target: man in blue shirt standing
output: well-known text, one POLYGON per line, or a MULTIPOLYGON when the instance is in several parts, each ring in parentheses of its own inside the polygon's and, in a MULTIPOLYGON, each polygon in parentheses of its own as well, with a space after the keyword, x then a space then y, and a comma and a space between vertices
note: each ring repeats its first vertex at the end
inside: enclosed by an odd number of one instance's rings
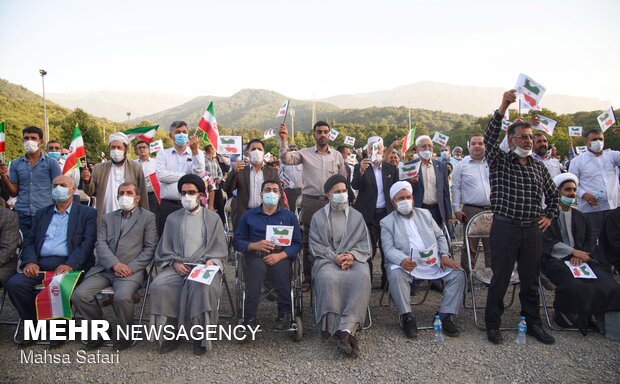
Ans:
POLYGON ((4 163, 0 164, 0 176, 3 187, 11 197, 18 197, 14 209, 19 215, 19 227, 25 237, 31 229, 33 218, 37 210, 52 204, 52 180, 61 174, 61 169, 56 160, 44 154, 41 150, 44 143, 42 130, 34 125, 23 129, 23 144, 26 155, 13 161, 9 170, 4 163))
POLYGON ((262 204, 245 212, 241 218, 235 232, 233 245, 236 250, 243 253, 245 257, 246 277, 245 314, 244 325, 256 325, 256 314, 260 298, 261 289, 267 273, 274 285, 277 294, 278 314, 274 328, 278 330, 290 329, 291 321, 291 294, 290 268, 291 262, 302 249, 302 239, 299 224, 296 217, 291 211, 279 207, 278 205, 282 192, 279 182, 273 179, 267 179, 262 184, 260 193, 262 204), (266 238, 267 225, 280 226, 293 226, 293 231, 290 245, 285 247, 277 246, 270 240, 266 238))

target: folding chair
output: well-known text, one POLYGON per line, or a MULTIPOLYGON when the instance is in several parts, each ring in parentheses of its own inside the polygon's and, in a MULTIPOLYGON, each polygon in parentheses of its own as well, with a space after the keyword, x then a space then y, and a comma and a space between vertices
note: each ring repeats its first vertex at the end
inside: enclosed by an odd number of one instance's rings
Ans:
MULTIPOLYGON (((493 219, 493 213, 489 209, 478 213, 470 218, 465 229, 464 237, 464 241, 467 253, 468 267, 468 277, 470 292, 471 290, 472 304, 470 308, 464 303, 465 308, 473 310, 474 321, 477 327, 483 331, 487 328, 479 324, 478 317, 478 309, 476 303, 476 298, 474 282, 476 280, 488 287, 492 277, 492 273, 489 268, 476 268, 475 264, 472 268, 472 254, 473 250, 470 247, 469 240, 473 238, 489 238, 493 219)), ((514 302, 516 292, 516 288, 520 283, 516 270, 514 270, 510 280, 512 287, 511 299, 509 303, 506 307, 510 307, 514 302)), ((514 328, 500 328, 500 330, 511 330, 514 328)))
POLYGON ((301 206, 303 199, 303 195, 300 194, 296 200, 296 206, 295 213, 297 217, 299 222, 301 223, 301 206))
POLYGON ((546 294, 546 290, 543 285, 539 276, 539 294, 541 298, 541 306, 545 315, 546 321, 549 327, 555 331, 576 331, 580 332, 579 328, 567 328, 558 326, 554 326, 555 321, 552 324, 552 319, 549 313, 549 308, 553 307, 547 303, 546 294))
POLYGON ((224 209, 225 224, 224 227, 227 241, 228 249, 228 261, 235 262, 235 252, 232 241, 233 241, 234 233, 231 214, 232 210, 232 203, 234 198, 231 198, 226 201, 224 209))

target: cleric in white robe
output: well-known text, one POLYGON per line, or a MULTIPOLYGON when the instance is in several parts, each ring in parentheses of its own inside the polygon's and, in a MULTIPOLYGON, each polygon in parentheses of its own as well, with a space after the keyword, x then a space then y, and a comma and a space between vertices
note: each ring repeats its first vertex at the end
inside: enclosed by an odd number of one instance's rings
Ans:
POLYGON ((371 291, 370 269, 367 262, 371 255, 371 250, 368 232, 362 214, 349 206, 345 176, 338 174, 329 178, 325 183, 324 190, 330 203, 315 213, 311 220, 309 244, 312 264, 312 285, 315 298, 315 318, 319 329, 332 335, 338 347, 347 355, 357 357, 359 349, 355 333, 364 323, 371 291))
MULTIPOLYGON (((189 174, 179 178, 178 187, 183 208, 174 212, 167 217, 161 239, 155 253, 155 260, 159 272, 150 286, 151 300, 151 322, 155 325, 184 325, 188 331, 192 325, 206 326, 218 323, 218 304, 222 291, 221 287, 222 271, 218 272, 211 284, 207 285, 186 279, 194 264, 218 265, 221 269, 228 252, 225 232, 219 216, 202 205, 201 198, 205 196, 205 183, 198 175, 189 174)), ((194 342, 193 350, 195 354, 201 354, 212 348, 209 340, 194 342)), ((166 353, 176 348, 177 343, 172 341, 160 341, 159 352, 166 353)))

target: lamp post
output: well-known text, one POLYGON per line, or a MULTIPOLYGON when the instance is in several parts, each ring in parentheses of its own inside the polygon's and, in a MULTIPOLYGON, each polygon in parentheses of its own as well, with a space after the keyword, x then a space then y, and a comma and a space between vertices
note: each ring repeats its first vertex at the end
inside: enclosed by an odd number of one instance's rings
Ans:
POLYGON ((291 133, 292 139, 294 142, 294 130, 295 114, 295 110, 294 108, 290 108, 289 110, 289 114, 291 117, 291 133))
POLYGON ((126 112, 128 124, 130 121, 131 112, 126 112))
POLYGON ((49 141, 49 134, 47 117, 46 112, 46 106, 45 87, 44 78, 47 73, 44 69, 40 69, 39 72, 42 78, 43 101, 43 108, 44 130, 44 139, 46 143, 49 141))

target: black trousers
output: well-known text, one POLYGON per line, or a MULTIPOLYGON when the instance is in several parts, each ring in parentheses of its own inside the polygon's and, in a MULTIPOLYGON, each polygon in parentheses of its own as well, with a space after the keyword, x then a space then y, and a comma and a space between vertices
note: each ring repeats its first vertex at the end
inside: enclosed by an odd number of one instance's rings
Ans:
POLYGON ((380 221, 387 215, 387 209, 375 209, 372 222, 368 222, 366 223, 369 233, 371 244, 371 260, 370 258, 369 263, 371 278, 372 279, 373 269, 372 258, 373 260, 378 246, 381 254, 381 270, 382 274, 381 281, 383 286, 387 278, 385 267, 384 255, 382 250, 381 235, 380 221))
POLYGON ((158 230, 159 232, 159 224, 160 226, 159 219, 159 202, 158 202, 156 194, 153 192, 148 192, 149 211, 155 214, 156 216, 156 222, 158 230))
POLYGON ((495 330, 499 329, 504 308, 504 297, 509 286, 510 278, 516 261, 521 284, 519 296, 521 304, 521 315, 525 316, 528 325, 541 324, 539 302, 539 282, 540 264, 542 253, 542 233, 535 222, 532 226, 523 227, 518 224, 498 220, 496 214, 493 221, 490 234, 491 244, 491 267, 493 274, 488 292, 485 314, 485 321, 487 329, 495 330))
POLYGON ((162 199, 159 208, 159 219, 158 234, 160 238, 163 232, 166 220, 168 215, 177 210, 183 207, 180 201, 166 199, 162 199))
POLYGON ((246 295, 245 300, 245 317, 250 318, 256 316, 261 294, 261 290, 266 276, 268 276, 273 284, 277 295, 277 302, 278 314, 291 314, 291 280, 290 276, 291 270, 291 261, 287 258, 279 262, 272 266, 268 266, 262 259, 263 255, 257 255, 257 252, 251 252, 245 255, 246 279, 245 278, 246 287, 245 291, 246 295))

